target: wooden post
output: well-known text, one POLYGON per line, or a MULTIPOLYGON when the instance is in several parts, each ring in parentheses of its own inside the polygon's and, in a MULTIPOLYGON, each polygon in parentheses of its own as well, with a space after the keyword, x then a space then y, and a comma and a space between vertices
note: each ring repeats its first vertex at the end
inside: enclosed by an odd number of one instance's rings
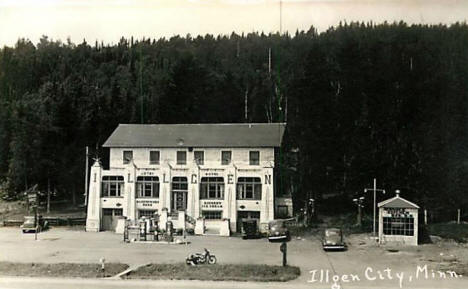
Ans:
POLYGON ((427 211, 428 210, 424 209, 424 224, 427 225, 427 211))
POLYGON ((459 209, 457 209, 457 224, 460 224, 460 216, 461 210, 459 209))
POLYGON ((282 266, 287 266, 287 244, 288 243, 284 242, 280 245, 280 250, 282 253, 282 266))

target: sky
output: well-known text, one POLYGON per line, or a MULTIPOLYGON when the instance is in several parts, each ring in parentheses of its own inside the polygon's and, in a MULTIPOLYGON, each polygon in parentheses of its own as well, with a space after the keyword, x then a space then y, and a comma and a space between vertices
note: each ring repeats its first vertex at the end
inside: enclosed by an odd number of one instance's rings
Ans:
POLYGON ((193 36, 209 34, 215 35, 236 33, 263 32, 267 33, 280 31, 293 33, 297 30, 307 30, 313 25, 320 33, 342 21, 359 21, 379 23, 386 21, 391 22, 403 20, 408 23, 436 24, 443 23, 466 22, 468 18, 468 0, 100 0, 0 0, 0 46, 14 46, 19 38, 26 38, 37 44, 42 35, 47 35, 49 39, 65 41, 69 38, 73 43, 81 43, 84 39, 92 43, 96 41, 112 44, 117 43, 121 37, 148 38, 169 38, 175 35, 185 35, 189 34, 193 36), (280 5, 282 13, 280 18, 280 5))

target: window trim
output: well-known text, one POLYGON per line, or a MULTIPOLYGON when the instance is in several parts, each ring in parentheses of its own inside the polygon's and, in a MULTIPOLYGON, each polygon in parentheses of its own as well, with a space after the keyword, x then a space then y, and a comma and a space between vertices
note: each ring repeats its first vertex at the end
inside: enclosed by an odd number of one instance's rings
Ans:
POLYGON ((260 165, 260 151, 258 150, 254 150, 256 151, 249 151, 249 165, 256 166, 260 165), (257 153, 258 154, 258 158, 254 164, 252 156, 253 153, 257 153))
POLYGON ((221 151, 221 165, 227 165, 231 164, 232 160, 232 151, 230 150, 225 150, 221 151), (229 159, 225 164, 224 160, 223 155, 225 153, 229 153, 229 159))
POLYGON ((160 163, 160 157, 161 155, 160 150, 150 150, 149 153, 149 164, 152 165, 159 165, 160 163), (151 156, 152 154, 153 153, 157 153, 158 157, 157 160, 152 160, 151 156))

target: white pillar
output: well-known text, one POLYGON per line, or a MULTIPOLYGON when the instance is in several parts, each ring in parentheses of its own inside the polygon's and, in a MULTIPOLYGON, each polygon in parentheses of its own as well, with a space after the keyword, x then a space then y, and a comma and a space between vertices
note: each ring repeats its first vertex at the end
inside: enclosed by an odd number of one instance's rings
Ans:
POLYGON ((100 162, 96 161, 91 168, 89 188, 89 196, 87 212, 86 231, 98 232, 100 229, 101 205, 100 201, 101 191, 102 169, 100 162))
POLYGON ((127 198, 127 215, 128 219, 132 220, 136 220, 137 218, 136 201, 136 167, 132 159, 125 170, 126 174, 124 177, 125 181, 125 194, 127 198))

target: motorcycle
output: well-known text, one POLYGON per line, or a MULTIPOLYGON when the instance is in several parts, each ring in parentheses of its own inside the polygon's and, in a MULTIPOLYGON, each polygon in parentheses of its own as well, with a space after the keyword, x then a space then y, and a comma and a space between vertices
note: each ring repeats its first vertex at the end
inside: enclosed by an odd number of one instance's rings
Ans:
POLYGON ((206 252, 202 253, 198 253, 192 254, 188 257, 186 259, 186 264, 189 265, 195 266, 196 265, 209 263, 207 264, 214 264, 218 261, 217 260, 214 254, 213 256, 205 247, 204 251, 206 252))

